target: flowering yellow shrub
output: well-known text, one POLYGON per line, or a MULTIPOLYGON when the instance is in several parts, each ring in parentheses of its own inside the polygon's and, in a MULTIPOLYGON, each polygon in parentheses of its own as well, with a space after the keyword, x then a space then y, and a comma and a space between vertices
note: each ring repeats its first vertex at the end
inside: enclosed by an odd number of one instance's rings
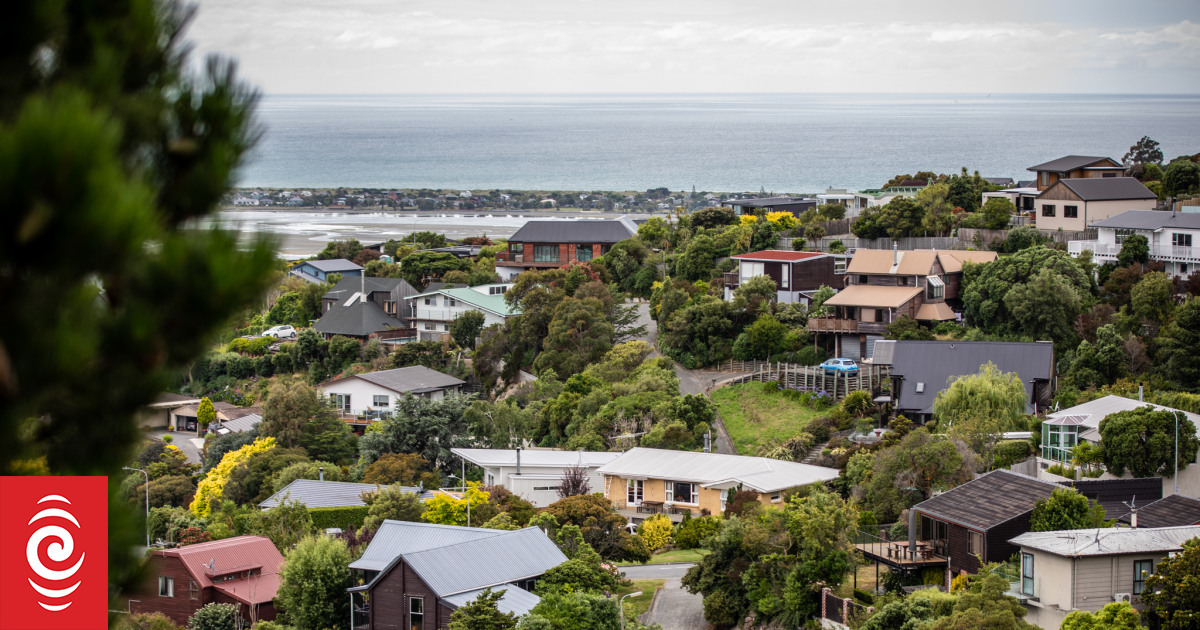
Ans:
POLYGON ((662 548, 669 544, 673 528, 673 524, 668 516, 664 514, 655 514, 642 522, 638 527, 638 532, 652 552, 662 548))
POLYGON ((741 215, 739 220, 741 225, 752 225, 758 222, 758 217, 754 215, 741 215))
POLYGON ((476 482, 468 482, 467 499, 462 499, 446 493, 437 494, 426 502, 426 508, 421 518, 427 522, 437 524, 467 526, 468 500, 472 508, 484 505, 490 501, 490 493, 479 489, 480 484, 476 482))
POLYGON ((194 499, 188 508, 197 516, 203 518, 208 516, 211 510, 211 501, 222 498, 224 488, 233 470, 239 465, 245 462, 253 455, 273 449, 275 445, 275 437, 258 438, 252 443, 225 454, 219 464, 215 467, 199 482, 194 499))
POLYGON ((783 211, 771 212, 766 214, 766 220, 774 224, 780 229, 789 229, 794 228, 797 224, 795 217, 791 212, 783 211))

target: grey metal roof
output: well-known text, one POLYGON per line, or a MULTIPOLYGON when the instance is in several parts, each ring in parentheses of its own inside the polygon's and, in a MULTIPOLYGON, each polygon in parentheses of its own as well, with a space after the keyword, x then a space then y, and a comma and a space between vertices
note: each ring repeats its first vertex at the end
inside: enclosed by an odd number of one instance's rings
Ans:
MULTIPOLYGON (((522 449, 520 457, 521 465, 536 468, 541 467, 558 468, 578 466, 589 467, 598 467, 611 461, 622 454, 618 452, 604 452, 534 449, 522 449)), ((480 467, 516 466, 518 453, 513 449, 452 448, 450 452, 480 467)))
POLYGON ((1089 178, 1061 179, 1055 185, 1062 185, 1068 188, 1085 201, 1126 200, 1157 199, 1157 195, 1151 191, 1135 178, 1129 177, 1111 177, 1109 178, 1089 178))
POLYGON ((396 558, 405 554, 458 543, 497 536, 507 532, 500 530, 496 530, 390 520, 385 520, 377 531, 367 549, 360 558, 349 565, 351 569, 381 571, 389 566, 396 558))
POLYGON ((1089 156, 1069 155, 1067 156, 1029 167, 1027 170, 1036 172, 1043 171, 1063 173, 1090 166, 1098 162, 1112 159, 1101 156, 1089 156))
POLYGON ((896 341, 893 353, 891 375, 902 377, 898 398, 898 409, 912 413, 930 414, 937 394, 948 387, 949 381, 960 376, 978 373, 981 366, 991 361, 1004 373, 1013 372, 1018 374, 1026 390, 1026 411, 1033 412, 1032 394, 1034 380, 1050 380, 1053 375, 1054 354, 1052 344, 1039 342, 896 341), (917 383, 923 383, 923 393, 917 393, 917 383))
POLYGON ((1200 535, 1200 526, 1183 526, 1179 527, 1130 529, 1124 528, 1105 528, 1025 533, 1010 540, 1014 545, 1066 557, 1121 555, 1126 554, 1165 553, 1181 550, 1183 542, 1200 535))
POLYGON ((335 273, 339 272, 361 270, 362 267, 346 259, 329 259, 325 260, 310 260, 302 262, 300 265, 309 265, 318 270, 328 273, 335 273))
POLYGON ((878 365, 891 365, 894 359, 895 340, 876 340, 873 346, 872 363, 878 365))
MULTIPOLYGON (((417 365, 374 372, 370 372, 352 375, 346 378, 358 378, 401 394, 412 392, 419 393, 439 390, 462 385, 465 381, 423 366, 417 365)), ((321 386, 333 383, 337 381, 328 381, 321 386)))
POLYGON ((392 293, 398 286, 400 290, 400 297, 405 297, 418 292, 402 278, 363 277, 353 276, 351 277, 344 277, 322 296, 322 299, 330 299, 344 301, 355 293, 359 293, 365 288, 368 293, 383 292, 392 293))
POLYGON ((1156 410, 1179 411, 1191 420, 1200 429, 1200 415, 1163 406, 1114 395, 1108 395, 1103 397, 1065 409, 1047 414, 1047 420, 1051 421, 1074 416, 1081 420, 1071 422, 1076 425, 1097 429, 1100 422, 1110 414, 1137 409, 1148 405, 1156 410))
POLYGON ((778 206, 797 205, 810 205, 815 207, 818 201, 816 199, 800 198, 794 198, 786 197, 760 198, 751 199, 729 200, 722 202, 722 205, 756 208, 766 208, 778 206))
POLYGON ((704 484, 712 487, 734 483, 740 483, 759 492, 772 492, 836 478, 839 472, 835 469, 769 458, 636 447, 597 469, 599 473, 627 478, 663 479, 704 484))
POLYGON ((403 321, 387 313, 376 303, 370 300, 364 301, 358 299, 348 306, 339 302, 326 311, 313 327, 315 331, 323 334, 365 337, 377 332, 408 327, 403 321))
POLYGON ((1048 498, 1059 485, 1003 469, 992 471, 914 506, 917 511, 932 517, 980 531, 984 531, 1033 510, 1038 499, 1048 498))
POLYGON ((438 596, 443 597, 539 576, 568 559, 548 536, 535 526, 513 531, 503 531, 498 535, 403 554, 404 560, 438 596))
POLYGON ((1130 210, 1120 214, 1092 223, 1092 227, 1135 229, 1140 230, 1177 229, 1200 229, 1200 213, 1179 213, 1167 211, 1147 210, 1130 210))
POLYGON ((220 422, 222 427, 218 430, 219 434, 224 429, 226 433, 231 432, 244 432, 252 430, 262 419, 261 414, 249 414, 237 418, 220 422))
POLYGON ((529 220, 507 240, 511 243, 575 243, 579 244, 598 243, 616 243, 636 235, 637 231, 633 223, 625 218, 613 220, 594 220, 590 219, 570 220, 529 220))
MULTIPOLYGON (((512 584, 504 584, 490 589, 494 592, 504 591, 503 595, 497 603, 497 607, 501 613, 511 613, 519 617, 526 614, 540 602, 540 598, 533 594, 512 584)), ((471 602, 488 589, 479 589, 445 597, 441 600, 453 609, 457 608, 471 602)))
MULTIPOLYGON (((379 485, 373 484, 297 479, 258 505, 264 510, 279 505, 286 497, 290 500, 302 502, 307 508, 361 506, 366 505, 361 497, 363 492, 373 492, 380 489, 379 485)), ((412 487, 400 487, 403 491, 416 493, 419 489, 412 487)))
POLYGON ((1138 509, 1138 527, 1168 527, 1200 524, 1200 499, 1195 498, 1180 494, 1173 494, 1138 509))

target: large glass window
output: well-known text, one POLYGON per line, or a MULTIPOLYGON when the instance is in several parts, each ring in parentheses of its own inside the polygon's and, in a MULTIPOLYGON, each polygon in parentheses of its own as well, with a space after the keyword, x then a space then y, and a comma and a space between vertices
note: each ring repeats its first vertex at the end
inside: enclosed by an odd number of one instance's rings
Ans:
POLYGON ((667 482, 667 501, 671 502, 680 503, 697 504, 698 498, 696 491, 696 485, 692 483, 682 482, 667 482))
POLYGON ((558 262, 558 246, 553 244, 548 245, 534 245, 534 262, 558 262))
POLYGON ((1043 204, 1042 209, 1042 217, 1056 217, 1056 206, 1053 204, 1043 204))
POLYGON ((1192 247, 1192 234, 1174 233, 1172 235, 1172 245, 1178 247, 1192 247))
POLYGON ((170 577, 160 576, 158 580, 159 582, 159 596, 169 598, 174 597, 174 579, 170 577))
POLYGON ((576 259, 581 262, 586 262, 593 259, 593 248, 591 244, 580 244, 576 246, 576 259))
POLYGON ((1133 594, 1138 595, 1144 593, 1146 578, 1154 572, 1152 560, 1134 561, 1134 571, 1133 594))
POLYGON ((944 282, 937 276, 927 276, 926 299, 931 300, 939 300, 944 298, 944 282))
POLYGON ((348 394, 330 394, 330 399, 334 406, 335 410, 342 410, 346 412, 349 412, 351 408, 351 396, 348 394))
POLYGON ((409 626, 410 630, 423 630, 423 598, 419 597, 410 597, 409 626))
POLYGON ((739 266, 740 272, 740 280, 744 283, 750 279, 764 274, 764 263, 758 262, 752 262, 742 261, 739 266))
POLYGON ((1034 555, 1027 553, 1022 553, 1021 572, 1021 592, 1023 595, 1034 596, 1034 555))
POLYGON ((1114 230, 1114 234, 1115 238, 1117 244, 1122 244, 1125 238, 1134 234, 1134 230, 1130 229, 1123 228, 1119 228, 1114 230))
POLYGON ((1064 218, 1078 218, 1078 207, 1074 205, 1064 205, 1064 218))
POLYGON ((390 397, 387 395, 373 395, 373 402, 372 406, 379 408, 385 408, 389 407, 390 403, 390 397))
POLYGON ((644 500, 644 482, 641 480, 628 480, 627 485, 627 504, 638 505, 644 500))

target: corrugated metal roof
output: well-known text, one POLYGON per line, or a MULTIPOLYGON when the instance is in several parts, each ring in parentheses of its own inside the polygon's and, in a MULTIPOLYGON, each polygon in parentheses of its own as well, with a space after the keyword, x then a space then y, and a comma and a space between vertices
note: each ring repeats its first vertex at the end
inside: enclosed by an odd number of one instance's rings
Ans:
POLYGON ((601 243, 613 244, 635 236, 637 232, 636 227, 629 221, 619 219, 612 220, 577 219, 579 220, 529 220, 508 239, 508 243, 574 243, 578 244, 601 243))
POLYGON ((1091 223, 1093 227, 1136 229, 1142 230, 1173 229, 1200 229, 1200 213, 1179 213, 1167 211, 1149 210, 1129 210, 1109 218, 1091 223))
MULTIPOLYGON (((257 536, 239 536, 225 539, 153 552, 164 557, 177 557, 182 561, 191 576, 203 587, 214 586, 211 576, 239 570, 260 569, 264 577, 252 593, 255 603, 270 602, 276 595, 278 582, 269 580, 267 576, 278 574, 284 558, 268 538, 257 536), (208 569, 211 562, 212 570, 208 569)), ((245 585, 247 580, 241 580, 245 585)))
POLYGON ((937 253, 931 250, 916 250, 912 251, 903 252, 898 266, 895 272, 896 275, 926 275, 930 274, 933 268, 933 264, 937 257, 937 253))
POLYGON ((214 588, 241 602, 251 605, 268 603, 272 601, 277 594, 281 579, 278 573, 264 573, 243 579, 221 582, 214 584, 214 588))
POLYGON ((385 520, 376 533, 362 557, 350 564, 350 568, 375 571, 382 571, 398 557, 402 555, 432 548, 501 535, 506 531, 432 524, 385 520))
POLYGON ((1041 171, 1064 173, 1096 164, 1097 162, 1108 161, 1115 164, 1115 161, 1110 158, 1099 156, 1089 156, 1070 155, 1030 167, 1027 170, 1036 172, 1041 171))
MULTIPOLYGON (((293 501, 299 501, 309 508, 361 506, 366 505, 361 497, 363 492, 374 492, 382 487, 377 484, 373 484, 297 479, 258 505, 264 509, 275 507, 281 503, 285 497, 293 501)), ((401 491, 417 493, 418 489, 414 487, 401 487, 401 491)))
MULTIPOLYGON (((1135 400, 1115 395, 1109 395, 1101 398, 1052 413, 1047 414, 1047 419, 1052 420, 1072 416, 1077 416, 1083 419, 1077 424, 1091 428, 1098 428, 1099 422, 1109 415, 1114 413, 1136 409, 1147 406, 1160 410, 1175 412, 1180 410, 1135 400)), ((1200 414, 1183 411, 1181 412, 1200 428, 1200 414)))
POLYGON ((1069 189, 1085 201, 1157 199, 1157 195, 1151 191, 1135 178, 1129 177, 1113 177, 1111 178, 1088 178, 1066 179, 1059 180, 1054 186, 1061 184, 1069 189))
MULTIPOLYGON (((465 381, 423 366, 417 365, 387 370, 357 374, 346 377, 348 379, 357 378, 401 394, 412 392, 422 392, 448 388, 463 385, 465 381)), ((333 385, 347 379, 341 379, 322 383, 321 388, 333 385)))
POLYGON ((328 259, 326 260, 311 260, 305 261, 299 266, 308 265, 325 273, 348 271, 354 271, 363 269, 364 268, 346 259, 328 259))
POLYGON ((253 413, 230 420, 222 421, 217 433, 243 432, 250 431, 261 422, 262 418, 260 414, 253 413))
POLYGON ((1173 494, 1138 509, 1138 523, 1140 527, 1154 528, 1159 527, 1169 527, 1189 525, 1200 525, 1200 499, 1195 498, 1180 494, 1173 494))
MULTIPOLYGON (((622 454, 617 452, 567 451, 560 450, 522 449, 520 459, 522 467, 551 467, 556 468, 577 466, 596 467, 608 463, 622 454)), ((451 452, 478 466, 485 467, 516 466, 516 449, 451 448, 451 452)))
POLYGON ((878 249, 857 249, 847 268, 847 274, 889 274, 894 264, 894 259, 904 253, 878 249))
POLYGON ((515 531, 502 531, 499 535, 402 554, 405 561, 439 597, 443 597, 538 576, 566 561, 566 556, 547 535, 535 526, 515 531))
POLYGON ((823 304, 831 306, 856 306, 880 308, 898 308, 919 294, 924 290, 919 287, 852 285, 840 291, 823 304))
POLYGON ((1066 557, 1097 556, 1151 553, 1165 553, 1182 550, 1182 543, 1200 535, 1200 525, 1162 528, 1104 528, 1025 533, 1010 540, 1014 545, 1066 557))
POLYGON ((872 358, 872 363, 879 365, 891 365, 893 360, 895 340, 879 340, 874 343, 872 358))
POLYGON ((840 473, 834 469, 768 458, 636 447, 597 469, 601 474, 625 477, 640 477, 712 484, 730 481, 738 481, 760 492, 771 492, 833 479, 840 473))
POLYGON ((761 251, 731 256, 731 258, 739 260, 762 261, 789 261, 793 262, 803 260, 830 256, 833 254, 818 252, 794 251, 772 250, 761 251))
POLYGON ((503 295, 495 295, 485 294, 470 288, 463 288, 445 288, 434 291, 429 291, 411 296, 405 299, 415 299, 437 294, 445 295, 465 303, 491 312, 502 317, 507 317, 520 314, 521 310, 511 307, 506 301, 503 295))
POLYGON ((1033 510, 1038 499, 1048 498, 1059 485, 1000 468, 918 504, 914 508, 919 512, 941 520, 958 524, 981 532, 1033 510))
POLYGON ((938 253, 938 259, 946 273, 956 273, 962 271, 962 266, 964 262, 984 263, 996 260, 998 256, 997 252, 983 251, 949 250, 940 250, 938 253))
MULTIPOLYGON (((503 595, 497 603, 497 607, 501 613, 511 613, 519 617, 526 614, 540 602, 540 598, 533 594, 512 584, 504 584, 490 589, 494 592, 504 591, 503 595)), ((488 589, 479 589, 449 596, 441 600, 454 609, 469 603, 488 589)))
POLYGON ((1037 342, 974 342, 952 341, 897 341, 894 350, 891 373, 895 377, 902 377, 900 389, 896 392, 898 403, 897 409, 915 413, 932 414, 932 405, 938 393, 947 388, 952 378, 978 373, 982 365, 992 361, 1003 373, 1016 372, 1026 390, 1026 411, 1033 412, 1033 381, 1052 379, 1054 358, 1052 344, 1037 342), (922 392, 917 392, 917 383, 923 383, 922 392))

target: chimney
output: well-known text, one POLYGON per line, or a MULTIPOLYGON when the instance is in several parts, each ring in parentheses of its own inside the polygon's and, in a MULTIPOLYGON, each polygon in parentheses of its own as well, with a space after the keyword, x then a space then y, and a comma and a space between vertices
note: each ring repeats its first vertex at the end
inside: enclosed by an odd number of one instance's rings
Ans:
POLYGON ((899 261, 898 250, 898 244, 895 240, 893 243, 893 266, 898 265, 899 261))
POLYGON ((319 466, 319 479, 320 481, 324 481, 324 469, 322 465, 320 468, 319 466))
POLYGON ((521 472, 521 449, 519 446, 516 450, 516 475, 520 476, 521 472))
POLYGON ((1138 526, 1137 514, 1137 510, 1134 508, 1131 512, 1131 528, 1136 530, 1138 526))
POLYGON ((365 289, 365 269, 360 271, 361 302, 366 303, 367 299, 367 295, 365 289))

